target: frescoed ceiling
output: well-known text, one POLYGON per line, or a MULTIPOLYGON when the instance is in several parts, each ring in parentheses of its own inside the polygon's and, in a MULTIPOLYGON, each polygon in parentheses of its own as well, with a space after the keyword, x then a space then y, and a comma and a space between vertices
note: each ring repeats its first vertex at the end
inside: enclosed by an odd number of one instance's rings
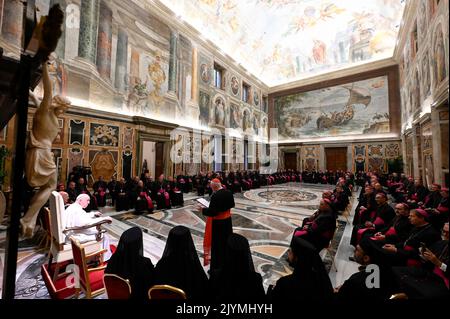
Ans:
POLYGON ((225 0, 158 0, 184 20, 245 68, 269 86, 279 85, 306 78, 318 74, 346 68, 356 65, 392 57, 406 0, 225 0))

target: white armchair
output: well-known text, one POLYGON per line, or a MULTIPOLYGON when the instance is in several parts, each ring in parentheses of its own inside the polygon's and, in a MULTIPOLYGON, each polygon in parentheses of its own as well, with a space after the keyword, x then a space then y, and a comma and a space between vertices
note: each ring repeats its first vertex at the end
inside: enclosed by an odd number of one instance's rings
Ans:
POLYGON ((98 233, 97 240, 90 241, 83 244, 87 255, 102 249, 101 233, 105 231, 101 229, 100 225, 106 223, 111 223, 111 221, 105 220, 103 219, 86 226, 67 228, 65 226, 63 213, 65 209, 62 196, 58 192, 53 191, 50 196, 50 205, 51 219, 50 223, 51 235, 52 238, 49 257, 50 256, 49 265, 53 262, 59 263, 73 259, 72 249, 70 241, 66 241, 66 233, 73 231, 85 229, 93 227, 97 227, 98 233))

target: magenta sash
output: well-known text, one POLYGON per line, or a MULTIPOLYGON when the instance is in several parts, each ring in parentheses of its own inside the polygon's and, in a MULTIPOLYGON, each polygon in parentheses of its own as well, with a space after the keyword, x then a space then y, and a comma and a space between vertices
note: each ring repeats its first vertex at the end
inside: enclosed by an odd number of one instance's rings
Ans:
POLYGON ((433 271, 433 273, 434 273, 441 278, 444 282, 448 290, 449 288, 449 279, 445 276, 444 272, 438 267, 436 265, 433 271))

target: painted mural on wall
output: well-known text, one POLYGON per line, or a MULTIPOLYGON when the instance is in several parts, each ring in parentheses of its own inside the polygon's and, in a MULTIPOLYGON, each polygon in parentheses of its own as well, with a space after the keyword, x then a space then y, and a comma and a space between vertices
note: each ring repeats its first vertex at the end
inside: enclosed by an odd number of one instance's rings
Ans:
POLYGON ((239 96, 240 90, 240 83, 237 77, 236 76, 232 76, 230 81, 231 89, 231 93, 235 96, 239 96))
POLYGON ((431 88, 430 83, 430 75, 429 77, 430 72, 429 61, 429 57, 428 52, 425 52, 422 58, 421 63, 421 80, 422 86, 421 84, 422 90, 422 94, 423 98, 424 98, 428 97, 431 92, 430 89, 431 88))
POLYGON ((238 105, 231 103, 230 108, 230 127, 235 129, 242 128, 242 115, 241 113, 238 105))
POLYGON ((199 104, 200 112, 199 116, 200 124, 204 126, 208 126, 210 121, 210 96, 206 93, 200 90, 199 95, 199 104))
POLYGON ((214 124, 220 126, 225 126, 225 116, 226 108, 224 99, 221 97, 216 97, 214 101, 214 124))
POLYGON ((247 132, 253 128, 252 124, 251 115, 251 111, 247 108, 246 107, 243 111, 243 121, 242 128, 244 132, 247 132))
POLYGON ((156 51, 154 56, 147 54, 142 54, 139 58, 139 62, 138 66, 139 70, 139 76, 134 78, 130 90, 128 97, 128 107, 131 112, 141 115, 159 115, 161 112, 161 108, 164 104, 164 96, 168 89, 168 82, 167 78, 168 74, 168 64, 163 61, 162 54, 160 51, 156 51))
MULTIPOLYGON (((220 116, 219 126, 228 128, 231 117, 231 110, 228 104, 228 97, 240 98, 241 90, 241 74, 230 65, 230 61, 221 61, 222 65, 227 71, 224 81, 226 90, 223 94, 223 103, 216 104, 213 77, 214 54, 197 42, 194 50, 191 38, 186 36, 183 31, 171 28, 159 17, 143 6, 143 1, 124 2, 120 1, 98 1, 100 5, 91 7, 82 5, 85 1, 61 1, 65 13, 65 30, 56 50, 57 54, 51 54, 49 72, 55 94, 66 95, 76 106, 129 116, 142 116, 166 122, 196 127, 200 124, 207 126, 215 124, 216 111, 223 107, 224 116, 220 116), (79 22, 84 19, 97 31, 90 34, 79 22), (90 64, 90 72, 79 71, 86 70, 86 63, 90 64), (89 52, 89 57, 80 56, 81 52, 89 52), (191 95, 203 90, 197 98, 191 95), (196 80, 191 72, 197 72, 196 80), (168 68, 172 60, 174 67, 168 68), (197 100, 200 110, 197 109, 197 100)), ((0 13, 0 44, 6 43, 5 54, 11 54, 12 47, 20 42, 22 31, 21 19, 22 13, 22 4, 18 1, 0 1, 4 4, 0 13)), ((84 123, 77 123, 69 120, 65 123, 69 128, 69 144, 74 145, 89 143, 93 145, 103 145, 99 140, 91 140, 90 128, 84 123)), ((38 17, 48 12, 50 4, 56 2, 48 0, 36 0, 36 4, 39 8, 38 17)), ((264 92, 258 87, 258 95, 252 95, 249 103, 256 105, 261 104, 264 92)), ((42 88, 39 84, 33 92, 38 96, 43 96, 42 88)), ((254 83, 248 83, 252 88, 256 90, 254 83)))
POLYGON ((279 138, 282 140, 349 135, 386 133, 390 131, 389 118, 388 83, 387 75, 366 80, 280 97, 275 99, 274 108, 275 123, 279 130, 279 138))
MULTIPOLYGON (((65 95, 67 92, 67 74, 63 62, 64 61, 53 52, 50 57, 48 64, 48 69, 50 80, 52 84, 52 96, 59 95, 65 95)), ((43 91, 42 80, 36 87, 33 92, 38 97, 43 98, 43 91)))
POLYGON ((211 60, 206 57, 202 55, 200 55, 199 64, 199 78, 201 79, 201 83, 206 85, 210 84, 212 77, 212 71, 211 60))
POLYGON ((435 88, 447 77, 446 64, 448 62, 446 58, 445 53, 444 39, 442 31, 442 27, 439 23, 436 28, 434 46, 434 57, 433 61, 434 77, 435 88))

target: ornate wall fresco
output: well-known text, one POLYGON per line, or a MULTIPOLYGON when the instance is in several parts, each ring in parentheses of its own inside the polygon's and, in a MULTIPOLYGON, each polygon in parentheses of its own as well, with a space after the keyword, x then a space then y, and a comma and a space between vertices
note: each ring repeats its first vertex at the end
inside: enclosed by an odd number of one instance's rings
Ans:
MULTIPOLYGON (((445 50, 446 47, 444 42, 443 29, 442 25, 438 24, 435 30, 433 45, 434 53, 433 65, 434 83, 437 87, 448 75, 447 71, 447 67, 448 59, 446 59, 446 55, 445 50)), ((447 53, 448 51, 448 44, 447 46, 447 53)))
POLYGON ((429 56, 428 52, 425 52, 422 58, 421 63, 421 77, 420 75, 421 87, 422 91, 421 95, 423 99, 427 98, 430 94, 431 93, 430 72, 429 56))
POLYGON ((362 61, 373 61, 392 56, 404 5, 403 1, 386 1, 382 0, 364 1, 341 0, 337 1, 324 0, 316 1, 302 0, 298 1, 290 0, 250 0, 246 1, 232 0, 225 1, 213 0, 200 0, 184 1, 162 0, 176 15, 181 17, 206 37, 270 86, 285 83, 309 76, 315 73, 345 68, 362 61), (271 21, 271 27, 267 28, 267 21, 271 21), (250 16, 252 23, 247 22, 250 16))
POLYGON ((230 79, 230 90, 233 96, 238 97, 239 97, 240 93, 240 89, 241 85, 239 78, 235 75, 232 75, 230 79))
POLYGON ((400 77, 403 81, 401 85, 402 121, 403 157, 405 172, 415 178, 422 178, 426 184, 433 182, 449 185, 449 169, 442 164, 448 161, 448 130, 440 118, 441 112, 448 110, 449 46, 449 2, 437 0, 418 0, 410 2, 406 5, 405 24, 409 28, 403 28, 399 36, 399 43, 397 59, 403 62, 400 77), (427 127, 421 127, 426 123, 427 127), (417 37, 418 41, 413 41, 417 37))
MULTIPOLYGON (((216 53, 204 48, 198 38, 192 39, 176 28, 163 21, 163 17, 155 14, 155 8, 150 4, 140 1, 129 3, 118 0, 97 0, 95 5, 90 6, 88 1, 60 1, 65 14, 65 29, 59 42, 57 49, 50 59, 49 72, 53 87, 53 93, 67 96, 76 106, 130 116, 146 117, 169 123, 174 123, 189 127, 207 126, 215 123, 215 110, 209 110, 209 104, 215 105, 217 91, 214 86, 213 73, 216 53), (93 28, 81 28, 81 21, 84 21, 93 28)), ((0 12, 1 29, 0 34, 0 45, 4 50, 5 54, 19 57, 18 45, 22 32, 21 18, 22 10, 21 1, 5 1, 0 12)), ((217 124, 222 128, 229 125, 229 98, 234 98, 237 105, 241 108, 243 104, 238 102, 241 100, 242 70, 237 70, 233 62, 224 60, 219 62, 225 71, 223 97, 219 107, 224 106, 224 115, 217 124)), ((263 92, 260 85, 255 86, 252 79, 244 79, 255 92, 249 104, 258 108, 263 92)), ((47 14, 51 0, 36 0, 39 10, 38 15, 47 14)), ((76 131, 71 137, 71 144, 83 143, 76 131)), ((38 96, 43 96, 42 88, 39 84, 33 92, 38 96)), ((76 130, 82 128, 68 122, 67 125, 76 130)))
POLYGON ((162 53, 158 50, 154 55, 144 54, 140 56, 138 61, 139 65, 139 75, 130 78, 131 82, 130 91, 128 97, 128 106, 129 110, 136 114, 148 116, 153 116, 161 114, 161 109, 164 105, 164 96, 168 89, 168 64, 162 61, 162 53))
POLYGON ((216 96, 214 100, 213 107, 213 120, 213 124, 218 126, 225 127, 226 121, 225 123, 226 115, 225 117, 226 111, 226 107, 224 98, 220 96, 216 96))
POLYGON ((211 102, 210 95, 205 92, 201 91, 200 91, 199 95, 200 95, 199 99, 200 119, 200 124, 204 126, 208 126, 210 122, 210 116, 211 102))
POLYGON ((390 133, 389 114, 388 85, 387 75, 366 80, 305 92, 274 98, 274 121, 279 130, 279 140, 290 140, 294 139, 362 134, 390 133))

